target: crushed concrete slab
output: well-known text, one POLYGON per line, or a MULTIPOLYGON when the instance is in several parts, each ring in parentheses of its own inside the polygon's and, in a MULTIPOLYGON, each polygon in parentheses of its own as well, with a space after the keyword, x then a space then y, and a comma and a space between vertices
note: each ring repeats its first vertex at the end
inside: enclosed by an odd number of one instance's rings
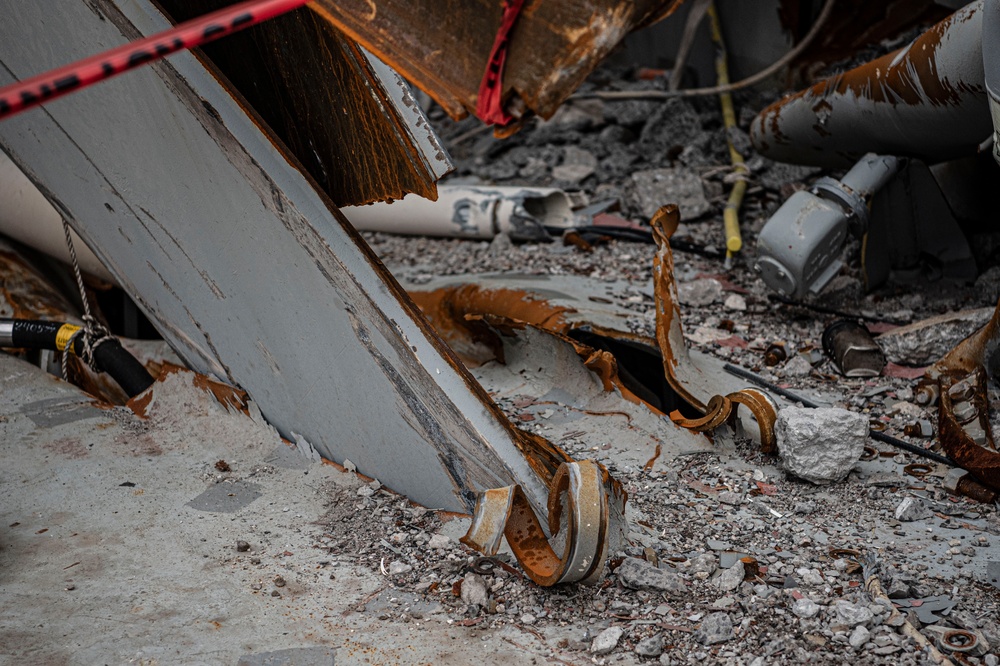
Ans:
POLYGON ((252 483, 238 481, 230 483, 219 483, 212 486, 187 503, 187 506, 200 511, 219 513, 235 513, 246 507, 262 496, 258 486, 252 483))
POLYGON ((336 650, 325 647, 316 647, 314 648, 297 648, 241 656, 236 666, 334 666, 336 650))
POLYGON ((779 452, 783 468, 792 475, 820 485, 833 483, 845 479, 863 453, 868 437, 868 420, 865 415, 838 408, 809 408, 787 407, 780 411, 776 425, 776 432, 779 452))

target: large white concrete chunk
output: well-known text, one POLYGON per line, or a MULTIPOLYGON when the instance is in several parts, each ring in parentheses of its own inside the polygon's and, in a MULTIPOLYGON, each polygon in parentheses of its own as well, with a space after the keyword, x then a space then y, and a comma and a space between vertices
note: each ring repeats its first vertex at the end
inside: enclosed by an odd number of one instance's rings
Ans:
POLYGON ((838 408, 819 408, 813 409, 788 407, 780 411, 776 425, 776 435, 783 468, 792 475, 817 484, 827 484, 843 480, 863 453, 869 430, 868 420, 864 415, 838 408))

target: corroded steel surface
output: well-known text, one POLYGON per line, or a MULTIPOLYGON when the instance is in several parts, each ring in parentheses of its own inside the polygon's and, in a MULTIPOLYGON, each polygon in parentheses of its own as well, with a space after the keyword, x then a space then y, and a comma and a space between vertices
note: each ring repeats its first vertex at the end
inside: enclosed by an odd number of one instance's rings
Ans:
MULTIPOLYGON (((476 109, 477 96, 501 19, 503 3, 490 0, 317 0, 311 8, 381 58, 434 98, 454 118, 463 117, 476 109)), ((527 107, 542 117, 549 117, 627 33, 642 24, 664 17, 681 4, 682 0, 583 0, 578 2, 528 0, 511 35, 502 88, 507 110, 518 118, 527 107)))
MULTIPOLYGON (((400 198, 411 192, 436 200, 436 181, 443 171, 427 161, 448 164, 442 149, 426 158, 411 131, 428 131, 426 126, 411 129, 386 88, 393 82, 381 80, 358 45, 308 9, 301 9, 204 47, 203 52, 224 76, 222 84, 233 87, 278 137, 338 206, 357 205, 400 198)), ((160 0, 164 8, 175 20, 187 20, 230 4, 227 0, 160 0)), ((414 99, 401 101, 423 119, 414 99)))
POLYGON ((550 485, 546 527, 542 524, 520 487, 516 485, 487 491, 480 496, 469 531, 460 541, 465 544, 488 555, 494 555, 499 548, 501 536, 505 536, 514 555, 533 581, 542 586, 577 582, 593 585, 602 580, 609 552, 614 552, 620 542, 624 525, 623 515, 626 493, 619 483, 612 478, 604 467, 592 460, 563 464, 558 468, 550 485))
POLYGON ((982 1, 967 6, 927 31, 907 47, 849 71, 827 79, 774 104, 760 113, 751 126, 751 139, 759 153, 781 161, 828 166, 847 166, 866 152, 917 157, 932 162, 973 154, 992 129, 985 88, 981 45, 982 1))

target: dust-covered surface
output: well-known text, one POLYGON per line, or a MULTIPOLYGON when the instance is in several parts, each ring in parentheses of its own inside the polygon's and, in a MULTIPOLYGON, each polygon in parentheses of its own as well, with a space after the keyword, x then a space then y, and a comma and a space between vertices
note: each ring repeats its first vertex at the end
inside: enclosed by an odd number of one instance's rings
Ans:
MULTIPOLYGON (((996 507, 950 496, 939 488, 944 466, 921 478, 904 473, 904 466, 922 459, 870 440, 876 458, 858 463, 845 481, 821 487, 787 476, 776 460, 759 454, 748 443, 720 444, 716 453, 658 459, 649 471, 607 453, 622 441, 601 430, 563 442, 575 457, 600 459, 625 483, 633 510, 632 545, 620 556, 637 557, 681 576, 683 593, 674 584, 636 590, 632 575, 610 577, 599 590, 573 586, 543 591, 504 569, 483 575, 486 593, 478 607, 453 593, 470 572, 453 541, 436 550, 423 541, 427 527, 395 509, 403 524, 385 530, 385 539, 406 555, 380 553, 412 568, 392 579, 398 588, 444 605, 453 621, 489 633, 514 625, 543 637, 549 661, 571 663, 865 663, 924 663, 885 608, 868 599, 856 558, 875 553, 882 563, 881 582, 910 621, 935 643, 937 627, 973 630, 988 648, 967 653, 969 663, 996 664, 1000 646, 999 595, 988 568, 1000 559, 1000 523, 996 507), (918 499, 919 513, 895 513, 905 498, 918 499)), ((740 129, 732 135, 753 173, 741 216, 745 251, 728 271, 724 265, 722 211, 732 180, 716 99, 664 102, 579 100, 568 104, 553 118, 502 142, 476 130, 470 120, 454 126, 432 113, 457 164, 460 182, 563 187, 584 192, 592 202, 619 197, 621 216, 643 222, 651 207, 689 197, 691 192, 660 192, 661 200, 650 203, 634 175, 676 169, 699 175, 707 213, 681 223, 674 252, 685 335, 690 346, 747 369, 816 401, 867 415, 874 427, 925 447, 935 439, 904 434, 905 427, 928 422, 936 432, 937 410, 918 404, 913 390, 921 370, 893 365, 875 379, 844 379, 820 351, 823 329, 840 315, 864 320, 874 334, 947 312, 994 306, 998 297, 997 234, 980 230, 973 241, 983 275, 972 285, 920 278, 864 292, 857 242, 844 249, 846 267, 820 295, 799 306, 778 302, 750 269, 756 233, 787 196, 825 174, 818 169, 777 164, 754 154, 745 133, 752 116, 769 100, 742 93, 736 96, 740 129), (765 352, 777 342, 785 353, 774 366, 765 364, 765 352)), ((368 241, 406 288, 420 289, 440 275, 493 274, 584 276, 631 287, 616 290, 615 305, 633 311, 631 331, 653 335, 652 244, 612 241, 587 252, 561 243, 516 245, 504 237, 487 242, 366 234, 368 241)), ((631 70, 598 72, 587 86, 642 89, 659 83, 630 82, 631 70)), ((522 428, 553 432, 543 419, 524 420, 524 402, 499 401, 522 428)), ((386 622, 408 621, 405 608, 383 612, 386 622)))
MULTIPOLYGON (((417 506, 373 480, 313 460, 304 441, 297 449, 281 442, 251 404, 247 415, 220 405, 185 373, 170 375, 156 387, 144 421, 122 408, 108 411, 22 362, 3 357, 0 368, 7 391, 0 392, 0 483, 9 496, 0 513, 0 654, 12 663, 262 663, 272 655, 345 664, 721 663, 746 665, 815 663, 914 664, 926 662, 885 607, 868 599, 856 559, 879 557, 882 585, 911 623, 935 641, 935 627, 975 631, 981 646, 966 661, 995 666, 1000 643, 998 576, 1000 525, 996 507, 950 496, 939 488, 943 467, 919 478, 903 471, 918 458, 873 441, 874 458, 859 462, 844 481, 820 487, 788 476, 774 459, 727 435, 657 457, 654 438, 674 427, 661 422, 632 428, 621 414, 590 415, 584 426, 571 426, 554 369, 541 364, 518 393, 499 382, 488 386, 515 424, 553 439, 574 456, 603 462, 629 491, 629 545, 612 559, 612 572, 600 587, 538 588, 506 553, 484 560, 458 542, 469 521, 417 506)), ((996 235, 979 234, 974 243, 984 274, 976 284, 896 283, 865 294, 859 270, 859 245, 845 250, 846 268, 817 299, 800 307, 775 302, 748 266, 757 231, 786 197, 823 174, 819 170, 776 164, 754 154, 745 135, 750 119, 770 98, 736 95, 740 129, 731 136, 748 161, 752 179, 742 213, 745 253, 725 269, 721 211, 733 181, 717 101, 572 101, 553 118, 502 142, 477 129, 474 120, 452 125, 432 113, 465 182, 562 187, 582 191, 593 201, 619 198, 619 215, 642 222, 659 204, 682 201, 686 218, 675 236, 675 257, 685 335, 691 347, 744 367, 819 402, 866 414, 875 426, 924 446, 934 439, 903 435, 905 427, 926 420, 936 430, 936 412, 916 403, 914 370, 896 367, 875 380, 845 379, 816 351, 831 309, 865 318, 875 332, 943 313, 994 305, 1000 285, 996 235), (780 342, 785 357, 767 366, 764 352, 780 342)), ((617 287, 597 296, 631 312, 623 323, 632 333, 654 335, 653 245, 628 242, 598 244, 589 252, 557 243, 517 245, 502 236, 490 243, 365 234, 370 244, 408 289, 422 287, 439 275, 496 274, 583 276, 617 287)), ((662 82, 634 81, 631 70, 601 70, 585 86, 642 90, 662 82)))

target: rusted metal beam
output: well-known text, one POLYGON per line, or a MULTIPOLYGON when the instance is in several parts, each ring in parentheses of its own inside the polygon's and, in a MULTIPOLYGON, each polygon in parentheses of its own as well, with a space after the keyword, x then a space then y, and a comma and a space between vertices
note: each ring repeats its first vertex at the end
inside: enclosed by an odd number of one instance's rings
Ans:
MULTIPOLYGON (((317 14, 303 8, 203 47, 198 53, 207 67, 216 70, 221 82, 244 99, 247 111, 268 125, 338 207, 398 199, 409 193, 436 200, 436 181, 451 168, 445 149, 436 140, 405 83, 317 14)), ((175 21, 185 21, 231 4, 228 0, 158 0, 175 21)))
MULTIPOLYGON (((492 0, 318 0, 311 5, 313 10, 378 56, 434 98, 455 119, 475 111, 477 96, 501 19, 504 3, 492 0)), ((506 111, 519 118, 528 109, 547 119, 631 29, 666 16, 684 0, 583 0, 579 1, 527 0, 510 39, 503 84, 506 111)))
MULTIPOLYGON (((480 490, 518 483, 537 510, 545 512, 549 488, 525 457, 538 449, 533 440, 514 428, 427 323, 363 241, 263 124, 247 114, 242 102, 191 54, 182 54, 0 123, 0 145, 89 245, 178 353, 194 368, 246 389, 269 421, 289 440, 300 434, 326 457, 339 462, 349 458, 362 472, 428 506, 469 512, 480 490)), ((4 0, 0 5, 8 19, 0 24, 0 84, 22 79, 54 66, 171 25, 147 0, 71 2, 52 13, 47 7, 4 0), (15 36, 44 23, 48 38, 26 41, 15 36)))

